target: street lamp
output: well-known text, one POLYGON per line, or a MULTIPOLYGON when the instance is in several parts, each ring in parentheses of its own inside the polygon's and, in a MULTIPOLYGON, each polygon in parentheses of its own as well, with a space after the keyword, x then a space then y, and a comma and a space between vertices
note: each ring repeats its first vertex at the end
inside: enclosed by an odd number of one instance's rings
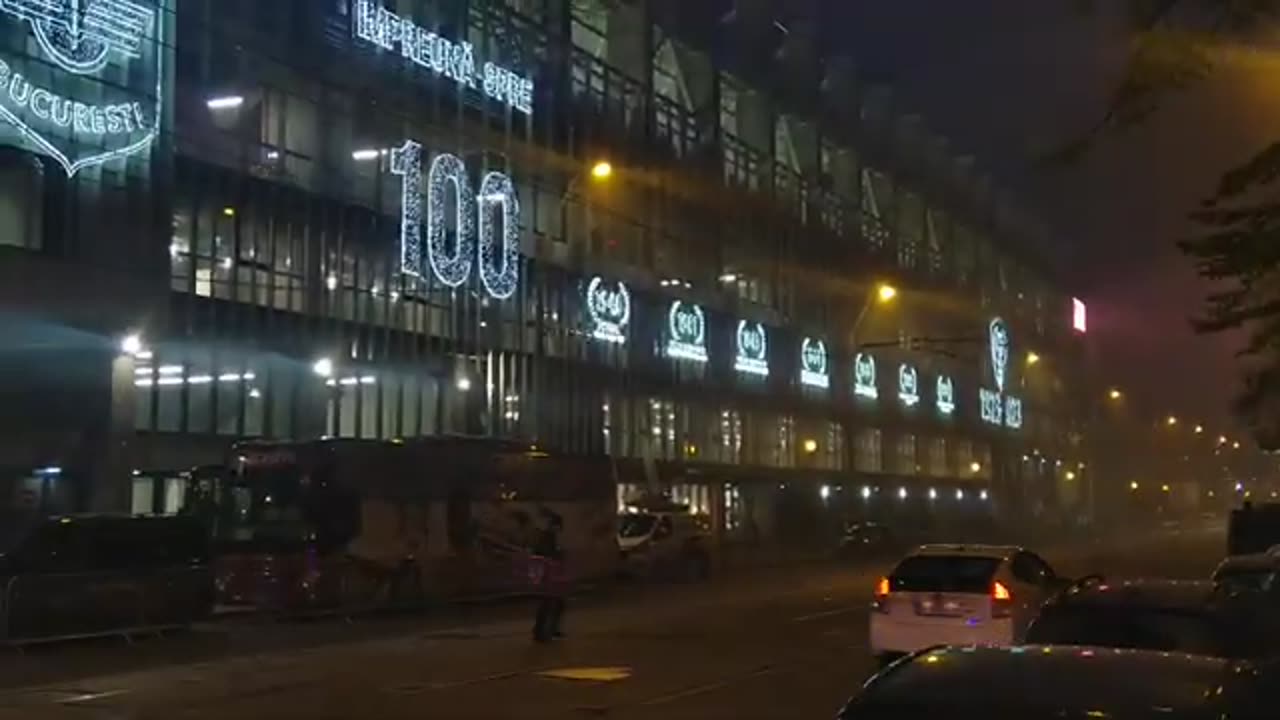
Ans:
POLYGON ((1165 422, 1167 426, 1171 427, 1176 426, 1178 422, 1178 417, 1171 415, 1166 418, 1165 422))
POLYGON ((814 439, 810 438, 805 440, 804 439, 803 448, 806 454, 813 454, 817 452, 818 448, 818 442, 814 439))
POLYGON ((1038 363, 1041 358, 1036 352, 1032 351, 1027 353, 1026 360, 1028 366, 1032 366, 1038 363))
POLYGON ((981 464, 976 461, 971 462, 969 469, 973 474, 977 474, 981 472, 982 468, 981 464))
POLYGON ((1119 389, 1115 388, 1111 388, 1108 392, 1108 398, 1113 401, 1118 401, 1122 399, 1123 393, 1119 389))
POLYGON ((1076 472, 1068 470, 1065 474, 1065 479, 1068 481, 1074 481, 1076 477, 1076 472))
POLYGON ((143 345, 141 335, 134 333, 124 337, 121 341, 120 346, 122 353, 132 356, 136 356, 143 351, 143 345))
POLYGON ((1203 426, 1198 424, 1197 424, 1194 429, 1194 433, 1197 434, 1202 434, 1204 430, 1203 426))
POLYGON ((887 303, 892 301, 898 296, 898 291, 895 286, 885 283, 881 283, 877 286, 876 295, 880 303, 887 303))
POLYGON ((1235 440, 1232 444, 1232 449, 1235 450, 1239 450, 1241 446, 1240 442, 1235 440))
POLYGON ((1130 490, 1133 491, 1137 491, 1139 488, 1139 483, 1136 481, 1131 481, 1130 486, 1130 490))
POLYGON ((592 178, 598 181, 608 180, 612 177, 614 170, 612 164, 606 160, 598 160, 593 165, 591 169, 592 178))
POLYGON ((1228 438, 1224 435, 1220 435, 1217 440, 1217 443, 1219 446, 1227 444, 1228 438))
POLYGON ((328 358, 321 358, 314 363, 312 367, 313 372, 318 376, 325 378, 332 377, 334 368, 332 360, 328 358))

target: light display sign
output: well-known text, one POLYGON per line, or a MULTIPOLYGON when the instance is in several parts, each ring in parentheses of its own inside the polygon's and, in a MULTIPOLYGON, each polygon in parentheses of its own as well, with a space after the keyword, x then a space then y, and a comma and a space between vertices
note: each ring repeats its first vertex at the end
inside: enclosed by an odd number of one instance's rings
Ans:
POLYGON ((1004 393, 1010 350, 1010 339, 1007 327, 1002 319, 996 318, 989 323, 989 350, 994 380, 998 393, 1004 393))
POLYGON ((876 362, 873 356, 860 352, 855 358, 853 371, 854 377, 854 392, 857 396, 873 400, 878 398, 876 362))
POLYGON ((935 404, 939 412, 944 415, 953 415, 955 408, 954 385, 953 381, 949 376, 939 376, 936 381, 935 398, 935 404))
POLYGON ((998 425, 1003 424, 1003 407, 1002 396, 998 393, 982 387, 979 392, 981 420, 991 424, 998 425))
POLYGON ((698 305, 675 299, 671 304, 668 315, 668 338, 666 348, 666 355, 671 358, 687 360, 705 364, 708 359, 706 347, 706 334, 707 326, 705 312, 698 305))
POLYGON ((436 156, 425 178, 423 172, 423 147, 415 141, 408 141, 391 153, 391 173, 402 177, 401 272, 423 278, 428 267, 435 279, 445 286, 455 288, 466 282, 478 253, 481 281, 489 295, 496 299, 507 299, 514 294, 519 281, 520 261, 519 251, 520 207, 511 179, 503 173, 489 172, 482 178, 479 195, 472 191, 464 163, 458 156, 445 153, 436 156), (450 232, 446 216, 450 190, 457 197, 454 230, 450 232), (495 226, 501 217, 501 233, 495 226))
POLYGON ((993 425, 1002 425, 1011 429, 1021 429, 1023 421, 1021 400, 1012 396, 1006 396, 1005 392, 1010 355, 1010 334, 1004 321, 999 317, 992 319, 988 327, 990 359, 996 390, 983 388, 979 390, 980 416, 983 421, 993 425))
POLYGON ((738 325, 736 336, 737 340, 737 352, 734 366, 736 370, 743 373, 761 376, 767 376, 769 372, 767 353, 767 332, 764 326, 760 323, 741 320, 738 325))
POLYGON ((39 51, 39 60, 6 54, 0 57, 0 120, 15 128, 25 145, 58 161, 70 177, 80 170, 147 150, 158 136, 162 115, 163 60, 165 51, 158 14, 167 10, 166 0, 0 0, 0 22, 26 23, 39 51))
POLYGON ((1010 396, 1006 398, 1004 420, 1006 427, 1013 429, 1019 429, 1023 426, 1022 407, 1022 402, 1020 398, 1010 396))
POLYGON ((1073 303, 1072 326, 1075 331, 1081 333, 1087 332, 1087 306, 1083 301, 1077 298, 1073 298, 1073 303))
POLYGON ((802 341, 801 350, 801 361, 800 380, 803 385, 824 389, 828 389, 830 384, 829 371, 829 360, 826 346, 822 339, 806 338, 802 341))
POLYGON ((591 279, 587 286, 585 298, 590 328, 587 330, 593 338, 606 342, 625 345, 631 312, 631 297, 626 284, 621 282, 609 282, 598 276, 591 279))
MULTIPOLYGON (((493 62, 486 62, 478 68, 473 46, 470 42, 450 40, 419 26, 411 20, 385 8, 380 0, 355 0, 353 4, 353 33, 355 37, 390 52, 397 52, 408 62, 453 80, 458 86, 480 91, 486 96, 527 115, 533 112, 534 81, 493 62)), ((35 4, 47 4, 48 0, 26 0, 35 4)))
POLYGON ((917 370, 909 364, 902 364, 899 368, 899 388, 898 397, 904 406, 913 407, 918 404, 920 400, 918 374, 917 370))

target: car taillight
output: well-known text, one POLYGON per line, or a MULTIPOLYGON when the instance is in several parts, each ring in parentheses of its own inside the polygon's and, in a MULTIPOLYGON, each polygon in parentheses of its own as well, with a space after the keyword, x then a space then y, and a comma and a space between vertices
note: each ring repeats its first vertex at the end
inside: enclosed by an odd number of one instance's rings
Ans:
POLYGON ((991 589, 992 609, 992 617, 1009 617, 1012 613, 1013 600, 1012 595, 1008 588, 1002 582, 994 581, 991 589))
POLYGON ((876 585, 874 596, 873 608, 880 612, 888 613, 887 601, 890 594, 890 580, 886 577, 881 577, 876 585))

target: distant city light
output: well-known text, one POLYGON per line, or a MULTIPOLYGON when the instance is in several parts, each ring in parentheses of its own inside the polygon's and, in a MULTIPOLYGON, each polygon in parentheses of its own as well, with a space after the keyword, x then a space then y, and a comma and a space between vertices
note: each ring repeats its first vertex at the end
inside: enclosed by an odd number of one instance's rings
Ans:
POLYGON ((877 296, 880 302, 885 303, 889 302, 895 299, 898 293, 897 288, 891 285, 882 283, 877 287, 877 296))
POLYGON ((211 110, 219 110, 239 108, 244 104, 245 100, 244 96, 223 96, 209 99, 206 103, 207 107, 211 110))

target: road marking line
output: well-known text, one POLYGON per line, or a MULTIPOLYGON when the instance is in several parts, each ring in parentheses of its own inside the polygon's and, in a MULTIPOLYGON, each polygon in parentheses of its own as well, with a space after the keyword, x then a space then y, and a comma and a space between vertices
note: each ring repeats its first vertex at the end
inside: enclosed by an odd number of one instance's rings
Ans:
POLYGON ((822 611, 792 618, 789 622, 798 623, 808 622, 810 621, 844 614, 861 610, 863 608, 857 607, 845 607, 831 610, 822 611))
POLYGON ((660 705, 723 689, 737 683, 766 675, 775 672, 777 668, 766 666, 746 675, 728 679, 717 682, 699 686, 642 701, 638 705, 643 707, 660 705))
POLYGON ((515 678, 527 674, 525 671, 512 671, 476 678, 449 682, 433 683, 429 686, 431 690, 442 690, 469 686, 515 678))

